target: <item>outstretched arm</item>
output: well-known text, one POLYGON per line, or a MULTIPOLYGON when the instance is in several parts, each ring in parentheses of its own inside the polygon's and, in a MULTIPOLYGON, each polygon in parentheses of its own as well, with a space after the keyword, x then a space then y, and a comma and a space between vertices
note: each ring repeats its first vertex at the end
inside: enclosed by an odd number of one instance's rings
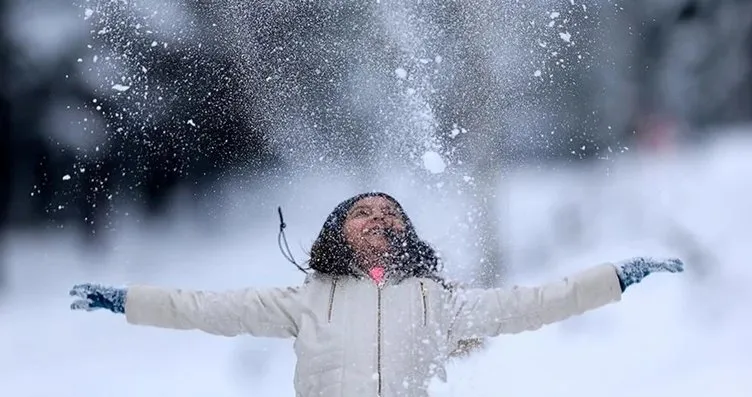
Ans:
POLYGON ((105 309, 118 313, 124 313, 129 323, 175 329, 197 329, 213 334, 228 336, 243 334, 271 337, 293 337, 297 335, 297 320, 300 311, 299 288, 246 289, 222 292, 211 292, 161 288, 149 286, 135 286, 120 289, 93 284, 82 284, 74 287, 71 291, 71 295, 81 298, 71 305, 72 309, 86 310, 105 309))
POLYGON ((450 337, 457 339, 495 336, 506 333, 515 333, 537 329, 545 325, 563 320, 620 300, 622 292, 629 286, 640 281, 650 273, 658 271, 679 272, 683 270, 683 263, 677 259, 657 260, 646 258, 635 258, 613 264, 607 264, 594 267, 559 281, 535 287, 521 287, 517 286, 507 289, 473 289, 457 291, 452 295, 449 307, 455 312, 451 313, 450 337))

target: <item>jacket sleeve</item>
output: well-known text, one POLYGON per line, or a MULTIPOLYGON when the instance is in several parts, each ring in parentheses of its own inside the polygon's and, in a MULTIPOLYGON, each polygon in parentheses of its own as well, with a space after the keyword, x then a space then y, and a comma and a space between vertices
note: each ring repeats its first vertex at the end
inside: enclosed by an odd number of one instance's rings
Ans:
POLYGON ((126 320, 132 324, 184 330, 199 330, 216 335, 233 336, 244 334, 266 337, 293 337, 297 335, 300 309, 300 296, 302 287, 292 288, 246 289, 223 292, 211 292, 176 289, 167 289, 150 286, 132 286, 127 289, 125 308, 126 320))
POLYGON ((615 267, 609 264, 594 267, 559 281, 535 287, 523 287, 517 286, 506 289, 477 289, 457 290, 451 293, 449 307, 450 313, 449 337, 456 341, 463 339, 489 337, 535 330, 545 325, 560 321, 621 299, 621 290, 615 267))

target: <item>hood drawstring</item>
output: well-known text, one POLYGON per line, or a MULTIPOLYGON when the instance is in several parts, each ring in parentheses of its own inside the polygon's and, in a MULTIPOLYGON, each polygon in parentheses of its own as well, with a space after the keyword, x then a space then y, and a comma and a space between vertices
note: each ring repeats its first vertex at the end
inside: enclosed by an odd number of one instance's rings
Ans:
POLYGON ((308 270, 300 266, 294 258, 288 244, 284 230, 286 227, 283 216, 281 206, 279 206, 278 210, 280 225, 278 236, 278 245, 281 252, 284 257, 301 271, 304 273, 308 274, 308 270))

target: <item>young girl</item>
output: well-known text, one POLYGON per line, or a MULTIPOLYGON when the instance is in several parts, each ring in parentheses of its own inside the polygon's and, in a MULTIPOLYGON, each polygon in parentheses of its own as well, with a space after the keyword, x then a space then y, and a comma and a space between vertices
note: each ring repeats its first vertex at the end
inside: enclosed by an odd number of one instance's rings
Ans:
POLYGON ((681 272, 684 264, 678 259, 659 260, 640 258, 592 267, 563 280, 536 287, 517 287, 497 289, 465 289, 450 285, 439 275, 440 265, 434 250, 418 237, 412 223, 396 200, 385 193, 366 193, 351 198, 338 205, 327 219, 311 250, 309 264, 311 271, 303 285, 289 288, 247 289, 222 292, 193 291, 146 286, 132 286, 125 289, 89 284, 75 285, 70 294, 79 298, 70 307, 82 310, 106 309, 123 314, 129 323, 175 329, 198 329, 215 335, 234 336, 244 334, 262 337, 295 338, 294 348, 297 358, 294 383, 297 396, 351 397, 356 396, 427 396, 428 383, 435 375, 445 379, 445 362, 462 341, 532 330, 620 300, 623 290, 655 271, 681 272))

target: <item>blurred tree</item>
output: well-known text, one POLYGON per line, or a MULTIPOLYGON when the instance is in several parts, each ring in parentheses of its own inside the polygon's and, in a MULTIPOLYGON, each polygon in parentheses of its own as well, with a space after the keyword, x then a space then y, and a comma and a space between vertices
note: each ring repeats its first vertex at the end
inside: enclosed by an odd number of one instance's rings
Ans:
MULTIPOLYGON (((13 172, 11 158, 11 99, 4 88, 0 86, 0 290, 2 290, 5 280, 5 257, 4 248, 5 226, 8 220, 8 212, 10 204, 13 172)), ((8 63, 11 56, 10 42, 7 37, 7 29, 0 27, 0 81, 8 81, 11 77, 9 70, 8 63)), ((7 14, 7 0, 0 0, 0 20, 6 20, 7 14)))
MULTIPOLYGON (((274 164, 274 154, 268 150, 264 114, 249 112, 262 98, 248 95, 242 83, 242 72, 232 50, 216 36, 215 21, 198 18, 194 33, 167 31, 155 15, 121 2, 99 2, 96 7, 85 12, 92 31, 88 41, 71 40, 63 44, 69 50, 57 52, 48 64, 35 63, 29 48, 14 48, 1 62, 16 79, 3 88, 3 96, 15 103, 9 116, 11 127, 3 129, 14 164, 12 187, 3 191, 2 212, 11 214, 9 221, 16 225, 71 225, 91 236, 108 227, 116 214, 115 203, 145 208, 152 217, 164 214, 169 200, 177 190, 186 187, 195 202, 211 194, 215 181, 223 175, 234 175, 253 180, 263 177, 264 171, 274 164)), ((38 12, 55 12, 53 7, 38 12)), ((6 49, 12 44, 4 39, 6 49)))
POLYGON ((440 124, 439 131, 456 164, 461 164, 462 174, 458 183, 471 201, 474 233, 481 253, 476 282, 484 286, 494 286, 502 283, 509 271, 505 262, 503 248, 506 193, 503 177, 513 168, 554 158, 579 159, 591 156, 596 150, 597 127, 592 121, 592 112, 589 108, 591 85, 584 72, 593 60, 594 26, 597 22, 578 6, 571 5, 568 1, 503 4, 493 1, 481 2, 442 4, 433 12, 438 33, 444 40, 438 42, 437 52, 442 53, 446 64, 435 101, 440 124), (467 183, 466 176, 472 177, 472 183, 467 183))
POLYGON ((640 1, 624 3, 619 7, 604 8, 603 19, 610 22, 602 25, 606 38, 603 49, 606 54, 608 73, 604 74, 605 99, 611 103, 605 110, 604 124, 613 126, 622 142, 631 143, 637 135, 647 131, 641 127, 648 121, 657 119, 668 120, 681 127, 683 134, 682 139, 692 140, 701 136, 709 127, 727 124, 752 122, 752 60, 750 56, 749 38, 752 34, 752 2, 731 0, 681 0, 669 2, 640 1))
POLYGON ((178 187, 187 186, 194 196, 206 195, 217 178, 230 174, 258 177, 273 163, 273 154, 268 149, 264 114, 254 111, 264 99, 246 90, 243 71, 232 47, 218 29, 219 21, 213 18, 212 5, 203 3, 189 3, 183 8, 173 9, 175 20, 188 22, 165 25, 163 20, 143 16, 167 11, 158 4, 151 8, 137 8, 130 4, 107 2, 101 4, 92 20, 94 30, 101 32, 92 38, 98 55, 108 56, 112 61, 96 65, 84 76, 94 84, 105 75, 106 79, 96 91, 101 116, 106 120, 110 166, 119 176, 115 193, 128 196, 127 190, 138 186, 138 199, 143 200, 150 214, 161 214, 166 210, 165 205, 178 187), (124 92, 114 94, 111 87, 119 83, 122 76, 126 76, 124 85, 128 87, 124 92), (117 63, 125 70, 115 73, 108 68, 117 63))

